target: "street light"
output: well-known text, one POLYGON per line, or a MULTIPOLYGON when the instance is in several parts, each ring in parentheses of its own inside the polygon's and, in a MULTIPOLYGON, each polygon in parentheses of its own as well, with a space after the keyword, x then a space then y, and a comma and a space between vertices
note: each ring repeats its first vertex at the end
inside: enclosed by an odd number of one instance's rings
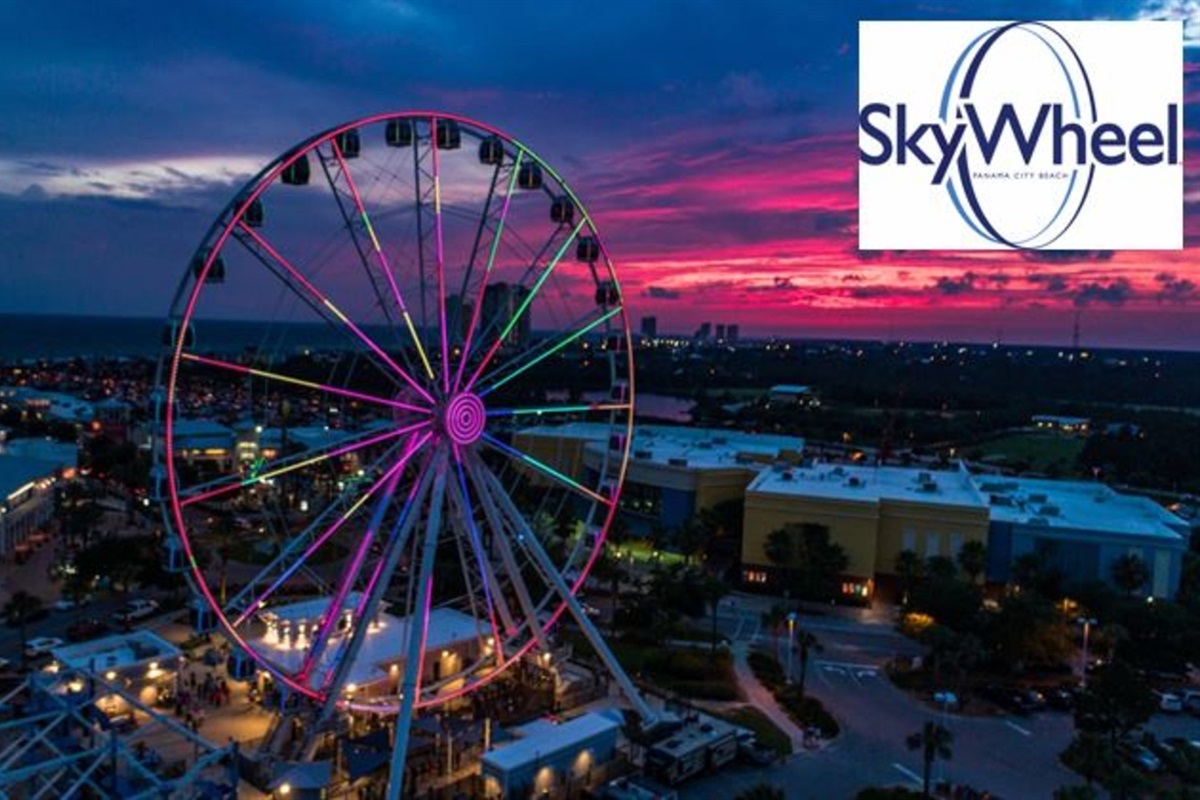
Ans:
POLYGON ((1090 626, 1097 624, 1097 619, 1088 617, 1078 617, 1077 622, 1083 626, 1083 637, 1081 659, 1081 678, 1080 685, 1082 689, 1086 689, 1087 683, 1088 648, 1089 644, 1090 626))
POLYGON ((786 681, 789 686, 792 682, 793 670, 793 656, 795 645, 795 627, 797 619, 797 615, 794 611, 787 615, 788 633, 787 666, 786 671, 786 681))

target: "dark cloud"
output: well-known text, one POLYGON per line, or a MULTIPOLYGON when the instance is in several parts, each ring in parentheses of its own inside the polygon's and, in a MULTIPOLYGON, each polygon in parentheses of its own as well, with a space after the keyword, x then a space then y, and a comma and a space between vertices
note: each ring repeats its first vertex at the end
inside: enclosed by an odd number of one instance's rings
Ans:
POLYGON ((1119 278, 1107 283, 1093 282, 1082 285, 1075 292, 1071 302, 1077 307, 1085 307, 1098 304, 1116 307, 1122 306, 1134 297, 1134 290, 1130 281, 1125 278, 1119 278))
POLYGON ((1069 263, 1103 262, 1111 260, 1114 254, 1112 250, 1021 250, 1021 256, 1026 260, 1035 262, 1064 264, 1069 263))
POLYGON ((947 276, 941 276, 929 287, 947 296, 955 296, 969 293, 976 290, 976 284, 979 278, 975 273, 967 272, 957 277, 947 276))
POLYGON ((1181 278, 1171 273, 1162 272, 1156 275, 1155 279, 1160 287, 1154 298, 1159 302, 1166 303, 1185 304, 1200 299, 1200 289, 1195 282, 1189 279, 1181 278))
POLYGON ((1039 286, 1047 292, 1056 293, 1061 293, 1067 291, 1069 287, 1067 279, 1061 275, 1045 273, 1031 273, 1024 276, 1025 281, 1036 286, 1039 286))
POLYGON ((657 286, 649 286, 643 291, 643 296, 653 299, 662 300, 676 300, 680 299, 682 295, 679 291, 657 286))

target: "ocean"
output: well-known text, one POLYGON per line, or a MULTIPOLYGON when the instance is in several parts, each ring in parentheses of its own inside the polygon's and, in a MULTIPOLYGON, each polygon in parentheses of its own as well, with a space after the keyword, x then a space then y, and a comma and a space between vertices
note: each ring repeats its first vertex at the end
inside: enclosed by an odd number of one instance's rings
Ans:
MULTIPOLYGON (((157 357, 161 351, 166 318, 0 314, 0 363, 36 359, 62 359, 74 357, 157 357)), ((263 323, 221 320, 198 320, 193 326, 198 346, 206 352, 238 352, 249 346, 263 346, 263 323)), ((344 340, 339 333, 320 322, 289 325, 286 338, 290 346, 324 349, 339 346, 344 340)))

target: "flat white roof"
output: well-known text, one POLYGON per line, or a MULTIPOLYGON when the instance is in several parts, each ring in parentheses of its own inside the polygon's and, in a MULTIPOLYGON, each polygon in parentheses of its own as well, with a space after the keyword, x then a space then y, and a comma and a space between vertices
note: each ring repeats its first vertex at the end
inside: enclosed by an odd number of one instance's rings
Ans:
MULTIPOLYGON (((753 466, 737 461, 738 453, 749 453, 769 461, 782 456, 782 452, 802 453, 804 438, 772 434, 762 434, 728 430, 659 425, 634 425, 631 452, 631 461, 689 468, 727 468, 753 466), (672 459, 683 459, 688 463, 671 463, 672 459)), ((518 431, 522 435, 574 438, 606 446, 609 435, 621 432, 621 427, 595 422, 573 422, 555 426, 539 426, 518 431)))
POLYGON ((1186 522, 1149 498, 1119 493, 1102 483, 1094 482, 979 476, 973 478, 984 500, 990 506, 991 520, 1061 529, 1079 529, 1130 536, 1147 537, 1176 541, 1185 541, 1183 533, 1188 527, 1186 522))
POLYGON ((108 670, 119 670, 159 662, 163 669, 173 668, 182 651, 169 641, 147 630, 137 630, 113 635, 77 644, 62 646, 51 651, 52 656, 67 668, 102 672, 108 670))
POLYGON ((555 723, 549 720, 537 720, 513 731, 519 738, 485 754, 482 760, 485 766, 497 771, 510 771, 518 769, 540 758, 547 758, 554 754, 583 745, 593 738, 620 729, 618 722, 602 713, 590 712, 562 723, 555 723))
POLYGON ((980 508, 985 508, 985 503, 965 470, 959 469, 941 471, 888 466, 868 467, 848 465, 817 464, 809 467, 774 467, 759 474, 749 486, 747 492, 811 497, 876 503, 883 499, 980 508))
MULTIPOLYGON (((378 618, 380 625, 378 629, 368 631, 346 679, 347 683, 365 685, 386 678, 389 665, 403 661, 407 652, 410 617, 398 617, 382 612, 378 618)), ((447 608, 435 608, 430 613, 426 644, 427 651, 446 648, 490 633, 490 627, 459 611, 447 608)), ((322 597, 287 605, 269 608, 259 614, 263 619, 273 617, 293 623, 306 622, 310 627, 306 634, 311 637, 311 627, 327 610, 332 598, 322 597)), ((251 646, 285 670, 299 670, 308 648, 283 647, 268 640, 265 635, 254 640, 251 646)), ((327 645, 321 661, 313 672, 320 678, 333 667, 333 659, 339 648, 327 645)), ((352 607, 357 601, 358 594, 353 592, 346 603, 352 607)), ((344 634, 331 637, 331 643, 344 634)))

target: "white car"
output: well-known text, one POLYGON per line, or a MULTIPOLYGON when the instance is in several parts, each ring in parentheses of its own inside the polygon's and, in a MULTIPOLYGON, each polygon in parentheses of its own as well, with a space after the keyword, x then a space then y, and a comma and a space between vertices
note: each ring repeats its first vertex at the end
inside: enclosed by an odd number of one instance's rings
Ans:
POLYGON ((1178 713, 1183 711, 1184 707, 1182 696, 1172 692, 1155 692, 1156 697, 1158 704, 1160 710, 1169 713, 1178 713))
POLYGON ((152 599, 135 599, 122 608, 112 614, 112 619, 117 623, 122 624, 141 620, 154 614, 159 607, 158 602, 152 599))
POLYGON ((92 596, 88 594, 83 596, 77 601, 68 597, 64 597, 55 602, 52 606, 53 610, 58 611, 69 611, 79 607, 88 606, 92 601, 92 596))
POLYGON ((25 649, 25 655, 27 659, 35 659, 49 654, 52 649, 62 646, 64 643, 62 639, 51 637, 38 637, 27 641, 25 649))

